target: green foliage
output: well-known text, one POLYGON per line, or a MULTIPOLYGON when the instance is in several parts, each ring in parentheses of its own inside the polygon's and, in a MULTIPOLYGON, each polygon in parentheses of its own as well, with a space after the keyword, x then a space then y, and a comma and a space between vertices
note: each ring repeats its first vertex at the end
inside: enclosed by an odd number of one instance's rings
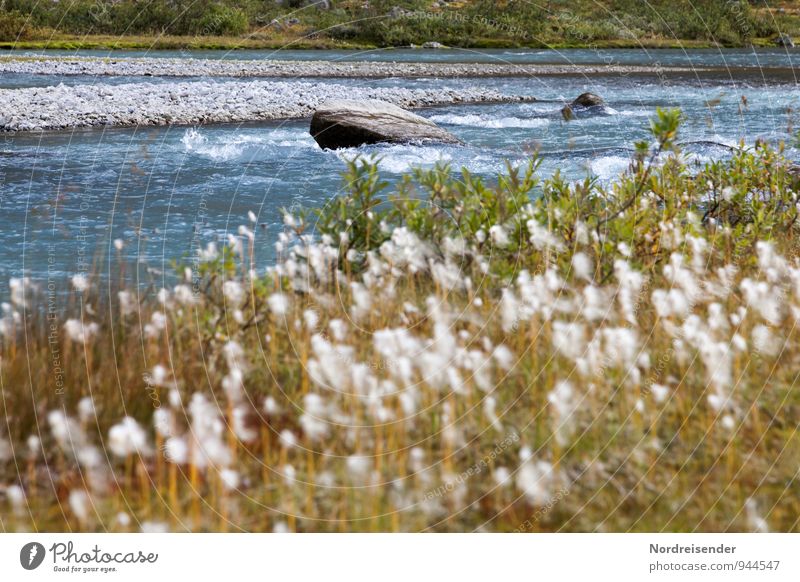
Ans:
POLYGON ((611 10, 621 15, 619 20, 635 37, 657 35, 669 38, 680 38, 715 41, 724 44, 741 44, 756 36, 767 36, 776 32, 775 23, 764 17, 757 14, 745 0, 654 0, 645 4, 632 0, 614 0, 611 4, 611 10))
POLYGON ((248 21, 246 15, 239 9, 219 4, 214 4, 205 12, 202 18, 198 21, 199 34, 206 35, 240 35, 247 31, 248 25, 248 21))
POLYGON ((592 46, 596 43, 630 42, 652 39, 716 42, 725 45, 742 45, 754 39, 773 37, 779 30, 792 34, 797 25, 789 17, 754 8, 744 0, 653 0, 645 4, 635 0, 606 0, 602 2, 579 0, 556 0, 546 3, 533 3, 522 0, 505 1, 479 0, 458 3, 457 7, 421 0, 373 0, 369 2, 333 1, 329 10, 307 1, 285 2, 246 0, 185 0, 141 2, 137 0, 77 0, 69 2, 38 2, 34 0, 4 0, 0 25, 3 38, 15 40, 22 21, 29 18, 29 25, 68 34, 158 34, 214 36, 224 35, 235 36, 249 32, 264 35, 292 34, 382 46, 406 46, 435 40, 449 46, 592 46), (299 21, 289 26, 286 21, 291 18, 299 21))
POLYGON ((31 36, 32 31, 26 17, 18 11, 14 10, 9 12, 0 12, 0 40, 5 41, 10 41, 23 40, 31 36))
POLYGON ((570 184, 559 173, 542 181, 536 174, 540 162, 534 157, 524 168, 510 167, 490 185, 463 169, 458 175, 446 164, 426 170, 418 169, 403 179, 391 196, 380 198, 386 184, 380 180, 378 160, 355 159, 349 163, 345 177, 346 193, 315 213, 317 232, 342 241, 342 256, 360 257, 350 268, 362 268, 366 252, 377 250, 396 228, 404 227, 441 250, 447 246, 446 239, 462 240, 481 254, 491 246, 491 273, 504 278, 524 267, 533 270, 555 261, 568 274, 573 253, 580 251, 591 257, 601 281, 613 275, 615 261, 624 256, 645 272, 653 272, 674 251, 674 244, 665 242, 665 224, 686 225, 690 232, 707 238, 727 260, 748 261, 755 255, 755 242, 779 236, 793 240, 797 226, 796 176, 779 151, 762 144, 751 150, 741 149, 729 161, 710 163, 698 173, 692 173, 683 160, 677 142, 682 115, 679 110, 659 110, 649 125, 655 144, 639 143, 627 172, 607 186, 590 178, 570 184), (568 251, 556 253, 533 242, 531 220, 568 251), (487 228, 499 225, 508 239, 497 245, 487 228))
POLYGON ((108 0, 43 3, 38 3, 31 0, 8 0, 7 5, 27 16, 38 26, 50 28, 62 33, 83 34, 145 34, 161 33, 181 35, 241 35, 250 28, 249 16, 233 2, 214 2, 207 0, 196 2, 181 0, 174 2, 153 1, 144 3, 133 0, 112 1, 108 0))
POLYGON ((379 208, 381 201, 379 195, 389 184, 380 179, 377 160, 367 160, 360 157, 347 162, 347 170, 344 175, 345 185, 348 192, 345 196, 336 197, 323 208, 313 211, 317 221, 316 228, 320 233, 340 242, 344 255, 351 249, 365 252, 378 247, 386 238, 385 229, 381 227, 381 223, 386 217, 386 211, 379 208))

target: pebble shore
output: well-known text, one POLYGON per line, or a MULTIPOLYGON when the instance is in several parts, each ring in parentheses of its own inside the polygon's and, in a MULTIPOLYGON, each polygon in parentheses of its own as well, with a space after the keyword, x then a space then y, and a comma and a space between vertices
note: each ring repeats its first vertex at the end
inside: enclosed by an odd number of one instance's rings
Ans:
POLYGON ((440 105, 533 100, 528 97, 506 95, 484 88, 442 89, 360 88, 329 83, 272 81, 226 82, 198 81, 194 82, 79 85, 0 90, 0 131, 10 132, 65 129, 104 126, 152 126, 174 124, 185 125, 257 121, 309 117, 321 102, 346 95, 350 99, 380 99, 404 108, 410 108, 440 105))
POLYGON ((56 75, 149 76, 279 77, 284 78, 309 77, 340 78, 433 77, 495 77, 580 74, 584 75, 603 74, 656 74, 697 72, 703 68, 611 65, 546 65, 486 63, 357 62, 252 60, 227 60, 180 58, 104 58, 82 57, 57 58, 21 57, 0 57, 0 73, 56 75))

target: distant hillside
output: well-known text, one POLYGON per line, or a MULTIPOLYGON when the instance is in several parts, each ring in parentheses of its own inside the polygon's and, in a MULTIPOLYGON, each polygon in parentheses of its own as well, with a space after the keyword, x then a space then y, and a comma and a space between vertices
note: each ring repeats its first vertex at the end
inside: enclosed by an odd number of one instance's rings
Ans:
POLYGON ((420 45, 429 41, 458 47, 567 46, 673 46, 678 44, 738 46, 771 43, 780 34, 800 34, 800 9, 795 2, 761 2, 741 0, 570 0, 535 2, 523 0, 463 0, 413 1, 391 0, 219 0, 0 0, 0 39, 7 46, 18 44, 30 45, 49 41, 54 45, 183 46, 228 47, 245 46, 382 47, 420 45))

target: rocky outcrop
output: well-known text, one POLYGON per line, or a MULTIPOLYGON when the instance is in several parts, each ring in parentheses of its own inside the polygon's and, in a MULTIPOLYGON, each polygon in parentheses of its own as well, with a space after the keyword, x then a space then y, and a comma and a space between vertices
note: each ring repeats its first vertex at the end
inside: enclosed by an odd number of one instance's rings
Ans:
POLYGON ((360 146, 364 144, 421 142, 460 143, 457 138, 431 121, 385 101, 375 100, 337 100, 325 102, 318 107, 311 120, 310 133, 321 147, 327 149, 335 149, 360 146))

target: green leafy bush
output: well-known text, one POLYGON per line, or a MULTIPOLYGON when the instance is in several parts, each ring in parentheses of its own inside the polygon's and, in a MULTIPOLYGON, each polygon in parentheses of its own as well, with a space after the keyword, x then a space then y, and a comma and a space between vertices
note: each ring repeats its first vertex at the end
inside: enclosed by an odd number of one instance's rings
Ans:
POLYGON ((729 259, 733 254, 745 261, 755 256, 756 242, 782 236, 791 241, 798 226, 796 169, 766 144, 736 152, 731 160, 711 163, 695 174, 684 162, 677 142, 681 117, 679 110, 659 110, 650 127, 657 145, 653 148, 641 141, 626 173, 609 185, 590 178, 571 184, 558 173, 544 181, 536 175, 539 162, 535 157, 525 168, 509 167, 493 186, 464 169, 455 174, 447 164, 428 170, 417 170, 404 178, 386 204, 382 193, 387 184, 379 178, 379 162, 362 159, 350 160, 345 177, 347 193, 305 217, 305 222, 315 222, 319 233, 338 239, 341 233, 348 232, 342 251, 343 260, 349 251, 362 258, 388 240, 394 227, 405 227, 442 248, 447 237, 479 242, 478 251, 491 244, 490 227, 501 227, 508 241, 492 251, 492 269, 498 275, 508 275, 522 268, 536 270, 551 253, 531 243, 530 219, 546 225, 549 231, 566 245, 566 251, 551 257, 568 273, 573 252, 581 251, 590 255, 601 281, 612 275, 616 259, 629 255, 637 268, 652 272, 670 256, 673 246, 662 241, 664 223, 689 224, 691 231, 706 236, 729 259))
POLYGON ((581 0, 554 0, 545 4, 514 0, 500 3, 488 0, 474 0, 453 5, 421 0, 373 0, 369 2, 332 2, 331 9, 323 9, 307 2, 281 3, 273 1, 185 0, 141 2, 136 0, 77 0, 69 2, 38 2, 34 0, 5 0, 6 36, 19 29, 18 14, 29 20, 31 26, 48 28, 66 34, 115 34, 238 35, 259 28, 261 34, 274 34, 281 27, 270 27, 271 20, 291 17, 300 20, 295 33, 382 46, 397 46, 436 41, 453 46, 536 46, 559 45, 590 46, 594 43, 621 40, 662 39, 666 42, 685 39, 741 46, 753 39, 773 36, 780 30, 791 33, 796 24, 791 15, 782 15, 755 8, 744 0, 652 0, 644 4, 636 0, 605 0, 600 2, 581 0))
POLYGON ((0 41, 12 41, 23 40, 31 36, 32 31, 27 18, 17 10, 7 12, 0 12, 0 41))
POLYGON ((242 34, 248 30, 248 21, 246 15, 239 9, 219 4, 213 4, 206 11, 201 19, 197 22, 197 33, 203 35, 217 35, 215 36, 228 35, 237 36, 242 34))

